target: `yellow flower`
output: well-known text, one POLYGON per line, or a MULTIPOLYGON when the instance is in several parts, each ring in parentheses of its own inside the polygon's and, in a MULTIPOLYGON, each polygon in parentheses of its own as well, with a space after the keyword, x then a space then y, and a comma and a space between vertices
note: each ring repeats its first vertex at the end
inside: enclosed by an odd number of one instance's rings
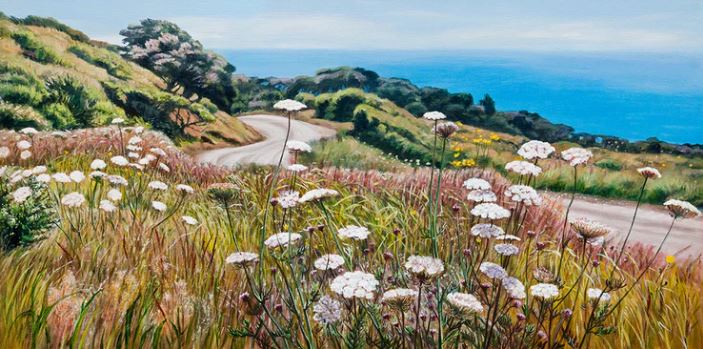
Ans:
POLYGON ((490 135, 490 139, 493 141, 497 141, 501 139, 500 138, 497 134, 494 133, 490 135))
POLYGON ((665 259, 667 264, 672 264, 674 263, 676 258, 674 257, 676 256, 671 255, 667 255, 665 259))
POLYGON ((459 121, 458 120, 455 124, 458 126, 462 126, 464 124, 462 123, 459 121))
POLYGON ((454 153, 453 156, 454 158, 458 158, 461 154, 458 152, 456 153, 454 153))

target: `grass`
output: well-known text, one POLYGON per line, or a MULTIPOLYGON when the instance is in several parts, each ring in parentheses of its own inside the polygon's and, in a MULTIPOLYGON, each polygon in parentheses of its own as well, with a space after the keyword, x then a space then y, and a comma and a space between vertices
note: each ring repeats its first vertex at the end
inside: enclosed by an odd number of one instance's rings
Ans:
MULTIPOLYGON (((577 240, 568 240, 558 302, 540 302, 530 295, 519 306, 499 292, 501 285, 478 272, 480 261, 498 262, 528 287, 538 282, 532 271, 539 266, 555 271, 560 259, 560 237, 564 217, 560 204, 547 200, 540 207, 518 208, 502 195, 510 182, 492 170, 470 169, 444 171, 437 213, 440 243, 437 255, 446 268, 442 276, 424 287, 422 326, 414 326, 414 304, 402 312, 380 301, 382 292, 397 287, 418 288, 418 280, 403 267, 408 255, 433 255, 426 228, 429 220, 426 192, 431 178, 427 168, 395 168, 392 173, 319 167, 297 177, 287 172, 275 185, 276 190, 292 189, 304 192, 318 188, 332 188, 340 194, 322 203, 301 203, 289 210, 267 203, 271 168, 249 167, 231 170, 197 164, 174 148, 163 136, 148 131, 141 135, 142 156, 155 146, 167 152, 141 171, 112 164, 108 159, 118 154, 137 130, 110 128, 72 132, 61 136, 42 134, 31 137, 33 157, 21 160, 14 147, 18 135, 2 132, 0 142, 12 150, 2 164, 27 168, 45 164, 51 173, 79 170, 89 174, 91 161, 97 157, 109 162, 105 172, 122 175, 128 180, 116 212, 106 213, 96 207, 111 186, 105 180, 63 184, 52 181, 47 190, 56 198, 61 221, 52 233, 33 247, 5 252, 0 258, 0 347, 202 347, 297 346, 336 347, 356 345, 363 347, 414 346, 437 347, 440 327, 445 346, 454 347, 457 341, 472 347, 486 342, 487 318, 495 318, 491 347, 556 347, 581 338, 594 304, 585 299, 585 287, 604 287, 614 263, 609 245, 588 247, 584 256, 577 240), (521 252, 510 258, 498 256, 492 248, 496 241, 471 237, 470 228, 480 221, 469 213, 475 205, 466 201, 462 181, 478 175, 491 183, 500 203, 526 218, 495 221, 503 229, 523 239, 514 243, 521 252), (328 283, 340 271, 309 271, 312 261, 323 253, 337 253, 349 257, 348 270, 362 270, 372 274, 380 282, 372 300, 345 299, 332 293, 328 283), (303 243, 290 248, 260 250, 259 234, 265 210, 271 213, 264 232, 266 237, 284 230, 302 234, 303 243), (342 317, 337 327, 313 322, 313 306, 324 293, 342 303, 342 317), (478 314, 460 314, 446 302, 446 295, 456 291, 475 294, 486 309, 478 314), (257 265, 239 268, 224 261, 233 251, 261 252, 264 259, 257 265), (367 227, 371 235, 364 241, 342 240, 335 244, 338 229, 349 224, 367 227), (71 191, 82 193, 87 201, 77 209, 58 204, 71 191), (208 189, 210 184, 224 181, 234 186, 217 192, 208 189), (169 185, 165 191, 151 189, 146 185, 155 179, 169 185), (187 195, 174 189, 177 184, 191 184, 195 192, 187 195), (168 208, 163 213, 152 208, 151 200, 162 201, 168 208), (199 222, 190 226, 181 219, 186 214, 199 222), (568 308, 573 314, 566 323, 562 314, 568 308), (441 327, 433 314, 441 308, 441 327), (161 162, 171 169, 166 173, 156 165, 161 162), (537 330, 544 331, 548 339, 541 341, 537 330)), ((627 287, 611 290, 611 306, 624 297, 618 308, 601 322, 600 335, 589 336, 591 348, 693 348, 703 346, 700 264, 696 261, 656 261, 627 297, 623 295, 653 251, 639 246, 628 252, 616 275, 627 287)), ((362 149, 363 161, 377 161, 379 154, 346 138, 337 143, 318 145, 322 153, 362 149)))

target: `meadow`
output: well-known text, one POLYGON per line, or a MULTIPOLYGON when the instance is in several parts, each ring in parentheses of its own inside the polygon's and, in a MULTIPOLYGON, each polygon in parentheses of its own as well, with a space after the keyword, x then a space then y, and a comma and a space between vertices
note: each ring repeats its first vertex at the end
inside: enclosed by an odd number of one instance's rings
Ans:
MULTIPOLYGON (((568 216, 568 209, 534 191, 534 165, 582 178, 580 171, 593 158, 589 151, 575 147, 561 153, 542 141, 521 147, 524 160, 506 176, 490 168, 412 167, 394 159, 393 171, 345 169, 306 162, 307 145, 291 141, 286 147, 303 163, 273 167, 247 166, 233 169, 197 164, 160 133, 124 124, 117 118, 110 127, 65 132, 1 131, 3 218, 12 223, 20 216, 33 224, 13 224, 3 230, 0 284, 0 347, 168 347, 363 348, 367 347, 532 348, 695 348, 703 345, 700 261, 678 261, 655 251, 656 247, 611 243, 607 226, 568 216)), ((643 189, 643 198, 660 180, 655 169, 632 170, 620 169, 643 189)), ((458 127, 434 119, 437 150, 463 136, 458 127)), ((696 214, 696 208, 683 202, 669 201, 673 230, 677 221, 696 214)), ((300 107, 290 100, 282 105, 289 117, 300 107)), ((360 160, 383 155, 361 152, 360 160)), ((493 157, 494 151, 487 147, 483 156, 493 157)))

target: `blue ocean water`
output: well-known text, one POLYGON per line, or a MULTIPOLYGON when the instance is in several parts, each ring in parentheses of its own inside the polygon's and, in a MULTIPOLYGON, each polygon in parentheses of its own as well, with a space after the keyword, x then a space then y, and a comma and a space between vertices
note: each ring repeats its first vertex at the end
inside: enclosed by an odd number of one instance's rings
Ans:
POLYGON ((677 143, 703 143, 703 55, 628 54, 544 54, 540 53, 451 51, 441 52, 413 51, 278 50, 221 50, 223 54, 236 66, 238 73, 262 77, 272 76, 289 77, 314 74, 318 69, 345 65, 362 67, 376 71, 382 76, 407 78, 420 86, 433 86, 446 88, 453 92, 471 92, 477 100, 487 92, 494 98, 500 110, 527 110, 538 113, 552 121, 570 125, 578 131, 619 136, 632 140, 640 140, 651 137, 677 143))

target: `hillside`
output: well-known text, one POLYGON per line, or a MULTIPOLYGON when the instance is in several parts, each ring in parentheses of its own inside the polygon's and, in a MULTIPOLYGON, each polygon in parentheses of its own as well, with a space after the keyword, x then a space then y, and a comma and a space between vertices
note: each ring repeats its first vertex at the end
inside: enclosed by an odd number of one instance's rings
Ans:
POLYGON ((53 20, 31 16, 24 19, 6 17, 0 13, 0 126, 8 128, 34 127, 40 129, 70 129, 105 125, 116 117, 127 118, 128 124, 137 124, 155 128, 167 134, 179 143, 201 142, 213 146, 228 144, 246 144, 257 140, 260 136, 207 100, 193 101, 167 90, 165 81, 153 72, 125 59, 111 45, 91 40, 84 34, 53 20))

